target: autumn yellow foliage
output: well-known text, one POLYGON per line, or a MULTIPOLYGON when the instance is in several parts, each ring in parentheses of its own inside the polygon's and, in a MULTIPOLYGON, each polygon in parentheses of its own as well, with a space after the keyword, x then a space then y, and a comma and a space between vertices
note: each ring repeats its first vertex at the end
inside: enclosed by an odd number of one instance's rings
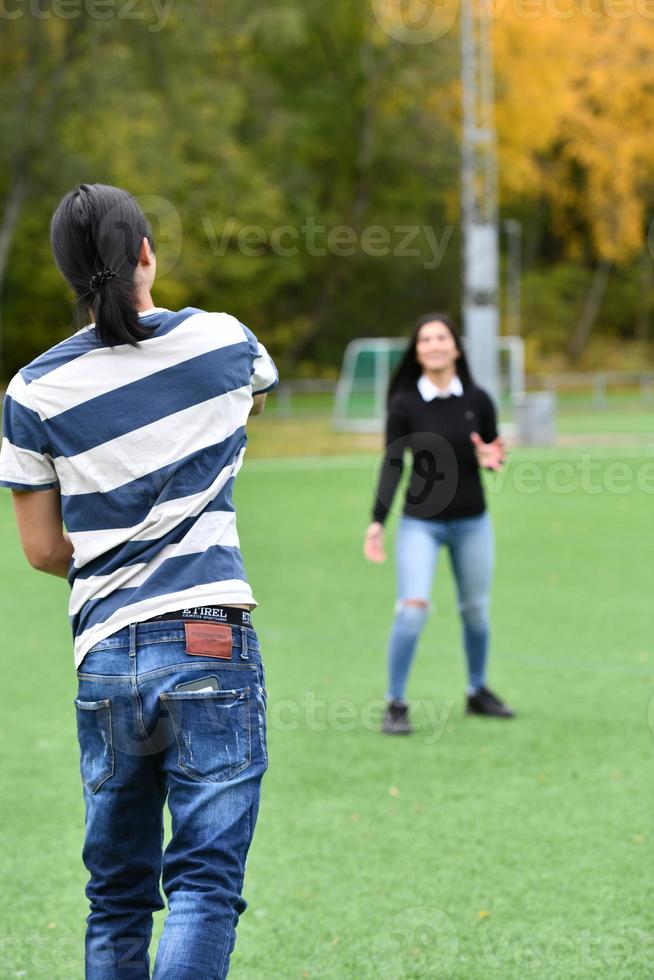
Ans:
POLYGON ((524 18, 524 7, 514 0, 494 20, 494 40, 497 77, 497 121, 500 147, 502 195, 505 201, 520 196, 545 198, 551 205, 553 225, 574 255, 584 237, 598 258, 617 262, 627 260, 643 246, 647 204, 651 193, 654 164, 651 136, 654 126, 654 13, 623 0, 619 9, 627 16, 616 17, 612 7, 560 3, 558 9, 530 2, 531 13, 540 10, 538 17, 524 18), (556 17, 553 8, 567 12, 556 17))

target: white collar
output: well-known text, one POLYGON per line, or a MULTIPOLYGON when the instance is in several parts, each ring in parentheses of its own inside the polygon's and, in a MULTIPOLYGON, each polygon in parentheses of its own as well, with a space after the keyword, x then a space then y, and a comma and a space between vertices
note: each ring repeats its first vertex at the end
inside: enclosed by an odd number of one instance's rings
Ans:
POLYGON ((440 389, 424 374, 418 379, 417 386, 420 394, 424 401, 429 402, 437 398, 446 398, 450 396, 459 396, 463 395, 463 386, 458 374, 454 376, 445 388, 440 389))
POLYGON ((153 315, 153 314, 163 312, 169 312, 164 308, 152 307, 143 311, 139 311, 138 315, 141 317, 153 315))

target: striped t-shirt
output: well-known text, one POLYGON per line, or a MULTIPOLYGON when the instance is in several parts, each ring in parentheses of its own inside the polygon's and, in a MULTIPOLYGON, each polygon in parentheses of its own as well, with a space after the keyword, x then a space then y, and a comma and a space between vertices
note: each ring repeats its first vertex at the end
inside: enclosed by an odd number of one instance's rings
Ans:
POLYGON ((69 608, 77 668, 94 644, 127 625, 182 608, 209 603, 256 605, 242 562, 232 496, 233 482, 242 464, 247 439, 245 427, 255 394, 269 391, 279 381, 273 361, 251 331, 231 315, 186 308, 178 312, 154 308, 139 315, 153 333, 137 347, 125 344, 111 348, 98 340, 92 323, 35 359, 13 378, 4 397, 0 485, 18 490, 60 489, 64 524, 75 548, 68 577, 72 589, 69 608))

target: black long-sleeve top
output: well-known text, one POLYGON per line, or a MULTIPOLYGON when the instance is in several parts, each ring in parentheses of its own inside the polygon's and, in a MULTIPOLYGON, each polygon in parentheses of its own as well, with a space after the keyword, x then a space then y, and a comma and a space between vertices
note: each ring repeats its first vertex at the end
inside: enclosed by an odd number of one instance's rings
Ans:
POLYGON ((384 523, 391 508, 403 471, 405 450, 410 449, 414 458, 403 510, 404 515, 426 519, 446 520, 479 515, 485 511, 486 505, 474 446, 469 436, 476 431, 484 442, 492 442, 497 436, 496 412, 492 400, 484 390, 469 384, 462 394, 425 401, 416 386, 395 394, 389 406, 386 428, 386 451, 379 478, 372 520, 384 523))

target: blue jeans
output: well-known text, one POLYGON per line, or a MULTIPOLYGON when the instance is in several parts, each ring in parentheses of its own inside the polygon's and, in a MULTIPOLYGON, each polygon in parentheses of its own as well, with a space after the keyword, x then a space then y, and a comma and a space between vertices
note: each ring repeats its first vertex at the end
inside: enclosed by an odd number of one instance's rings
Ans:
POLYGON ((419 637, 426 622, 439 551, 444 544, 448 547, 457 587, 458 607, 461 616, 470 690, 478 690, 485 682, 490 631, 489 624, 490 592, 494 561, 494 535, 488 511, 478 516, 447 520, 425 520, 404 516, 400 519, 396 541, 396 555, 398 582, 396 613, 389 641, 388 658, 389 686, 387 698, 402 700, 419 637), (422 605, 406 605, 407 600, 418 600, 422 605))
POLYGON ((267 767, 265 674, 254 629, 232 626, 231 659, 187 655, 182 621, 134 624, 98 643, 86 656, 78 671, 78 696, 75 700, 86 816, 83 859, 90 876, 85 892, 90 902, 85 944, 86 980, 142 979, 150 977, 148 947, 151 939, 153 910, 163 909, 159 876, 169 909, 158 949, 153 976, 157 980, 220 980, 227 975, 237 921, 247 904, 241 896, 246 859, 258 812, 261 779, 267 767), (167 796, 172 820, 172 837, 163 854, 163 807, 167 796))

